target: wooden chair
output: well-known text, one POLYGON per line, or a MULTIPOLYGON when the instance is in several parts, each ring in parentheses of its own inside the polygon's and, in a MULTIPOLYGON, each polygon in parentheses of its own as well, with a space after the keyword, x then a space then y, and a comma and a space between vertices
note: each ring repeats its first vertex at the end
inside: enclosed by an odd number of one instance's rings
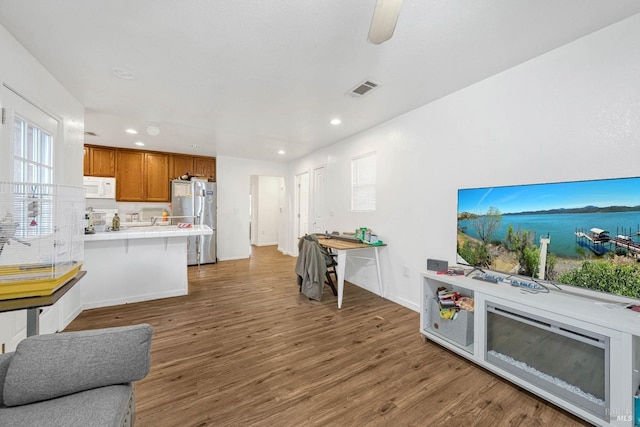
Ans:
POLYGON ((326 254, 325 258, 327 259, 326 283, 332 290, 334 296, 337 296, 337 290, 331 277, 332 273, 335 278, 336 283, 338 281, 336 267, 338 264, 336 259, 338 254, 334 254, 325 248, 321 246, 321 247, 326 254), (330 258, 326 258, 327 255, 330 258))

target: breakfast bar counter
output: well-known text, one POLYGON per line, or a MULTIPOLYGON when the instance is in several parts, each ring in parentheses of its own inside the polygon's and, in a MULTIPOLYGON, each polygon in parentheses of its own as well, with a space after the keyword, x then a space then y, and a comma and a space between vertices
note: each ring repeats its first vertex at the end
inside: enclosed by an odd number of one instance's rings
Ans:
POLYGON ((176 237, 185 236, 208 235, 212 235, 213 231, 209 226, 203 225, 193 225, 188 228, 181 228, 175 225, 165 226, 156 225, 154 226, 123 227, 118 231, 101 232, 93 234, 87 234, 83 237, 85 242, 107 240, 140 239, 163 237, 176 237))
POLYGON ((195 225, 190 228, 180 228, 176 226, 156 226, 132 227, 120 230, 85 235, 84 269, 88 272, 80 285, 82 305, 83 309, 88 309, 183 295, 188 294, 187 261, 187 237, 197 235, 213 235, 213 230, 205 225, 195 225))

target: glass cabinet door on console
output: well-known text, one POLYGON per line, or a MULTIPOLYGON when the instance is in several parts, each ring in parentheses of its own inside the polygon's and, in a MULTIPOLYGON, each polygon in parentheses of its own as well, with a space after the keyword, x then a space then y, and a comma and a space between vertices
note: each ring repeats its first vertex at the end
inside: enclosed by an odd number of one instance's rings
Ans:
POLYGON ((609 338, 597 334, 554 322, 497 305, 489 305, 487 309, 486 360, 502 369, 526 380, 566 400, 570 401, 597 416, 604 418, 608 412, 609 378, 609 338))

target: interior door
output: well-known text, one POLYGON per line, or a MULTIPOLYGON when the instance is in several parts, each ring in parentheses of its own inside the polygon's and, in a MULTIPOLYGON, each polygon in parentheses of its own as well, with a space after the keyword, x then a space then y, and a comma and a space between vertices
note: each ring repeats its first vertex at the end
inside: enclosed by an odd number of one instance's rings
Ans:
POLYGON ((327 231, 326 226, 326 221, 325 188, 325 167, 321 166, 313 170, 313 220, 312 224, 314 233, 323 233, 327 231))
POLYGON ((309 172, 296 175, 296 196, 297 201, 296 206, 297 232, 296 245, 298 238, 303 236, 309 232, 309 172))

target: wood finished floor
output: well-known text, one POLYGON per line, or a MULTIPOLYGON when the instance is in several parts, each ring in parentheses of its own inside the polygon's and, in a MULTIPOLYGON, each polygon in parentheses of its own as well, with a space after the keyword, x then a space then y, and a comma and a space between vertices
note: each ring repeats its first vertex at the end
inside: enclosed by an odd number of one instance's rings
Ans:
POLYGON ((153 325, 152 364, 149 375, 137 384, 137 427, 192 426, 447 426, 455 425, 498 426, 579 426, 588 424, 476 366, 433 343, 424 343, 419 332, 419 314, 352 285, 346 284, 343 309, 337 310, 336 298, 326 286, 323 302, 309 301, 298 293, 294 271, 295 258, 282 255, 273 247, 253 248, 250 259, 189 268, 189 296, 84 311, 66 330, 78 330, 125 325, 145 322, 153 325))

